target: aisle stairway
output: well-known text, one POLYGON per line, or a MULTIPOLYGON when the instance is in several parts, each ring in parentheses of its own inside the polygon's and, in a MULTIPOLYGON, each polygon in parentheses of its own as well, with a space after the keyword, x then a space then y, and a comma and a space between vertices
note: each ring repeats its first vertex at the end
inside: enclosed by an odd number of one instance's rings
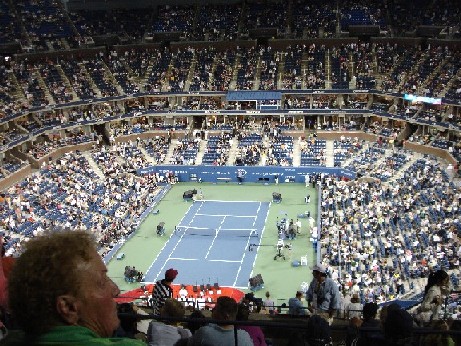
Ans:
POLYGON ((171 160, 173 156, 174 150, 177 146, 178 140, 174 140, 171 145, 170 145, 167 153, 166 158, 164 162, 166 164, 170 164, 171 160))
POLYGON ((326 158, 326 167, 334 167, 334 141, 332 140, 327 140, 326 143, 326 148, 325 152, 326 158))
POLYGON ((152 165, 156 165, 156 161, 154 159, 142 146, 138 146, 138 148, 144 156, 148 162, 152 164, 152 165))
POLYGON ((202 140, 200 143, 199 150, 197 154, 197 156, 195 162, 196 165, 201 165, 202 163, 203 157, 205 153, 205 149, 206 151, 208 141, 202 140))
POLYGON ((234 165, 235 164, 235 160, 238 152, 238 140, 234 137, 232 145, 229 152, 229 157, 227 165, 230 166, 234 165))
POLYGON ((391 184, 399 179, 403 177, 404 172, 419 159, 423 156, 422 154, 414 152, 411 159, 406 163, 388 180, 388 184, 391 184))
POLYGON ((101 180, 103 180, 105 179, 105 175, 104 174, 97 164, 93 159, 91 156, 91 152, 82 152, 82 154, 87 160, 91 168, 98 176, 101 180))
POLYGON ((293 167, 299 167, 301 163, 301 152, 300 139, 301 137, 297 138, 299 139, 294 138, 293 145, 293 167))

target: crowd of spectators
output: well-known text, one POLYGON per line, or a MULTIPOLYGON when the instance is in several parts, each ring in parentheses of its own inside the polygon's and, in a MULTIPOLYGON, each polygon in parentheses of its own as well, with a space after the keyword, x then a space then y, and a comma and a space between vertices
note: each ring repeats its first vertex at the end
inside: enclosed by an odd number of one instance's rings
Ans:
POLYGON ((190 91, 205 91, 210 90, 212 75, 212 69, 214 64, 216 53, 213 49, 202 49, 204 50, 197 51, 195 55, 196 59, 195 69, 192 72, 193 76, 192 77, 191 84, 189 88, 190 91))
POLYGON ((248 49, 241 49, 239 52, 239 61, 237 67, 237 72, 236 89, 241 90, 253 90, 255 76, 256 74, 257 58, 257 54, 254 48, 248 49))
MULTIPOLYGON (((444 46, 412 47, 395 44, 356 43, 325 48, 315 44, 275 49, 268 45, 249 48, 229 48, 225 50, 186 48, 170 52, 168 48, 101 52, 93 56, 49 59, 33 62, 24 59, 0 68, 0 118, 6 118, 25 109, 140 92, 171 92, 226 91, 234 87, 238 90, 323 89, 328 85, 335 89, 372 89, 376 87, 389 92, 414 93, 460 101, 461 92, 459 51, 444 46)), ((389 157, 387 150, 400 134, 401 129, 376 121, 357 123, 353 120, 341 124, 333 121, 320 124, 320 128, 352 130, 358 128, 381 137, 377 144, 370 146, 355 138, 343 138, 335 144, 335 166, 346 165, 359 175, 374 178, 347 183, 322 177, 323 192, 321 241, 323 262, 328 266, 333 277, 337 278, 339 265, 344 271, 342 290, 359 296, 362 302, 389 300, 412 288, 415 280, 438 268, 458 269, 461 252, 456 235, 460 231, 459 214, 460 192, 449 181, 440 164, 427 157, 413 162, 409 152, 395 149, 389 157), (402 177, 390 185, 383 184, 397 173, 402 177)), ((48 51, 82 47, 89 37, 114 34, 125 40, 141 41, 144 35, 179 32, 182 39, 217 41, 249 37, 254 30, 275 29, 274 36, 313 37, 335 37, 337 23, 343 31, 351 25, 378 25, 382 31, 397 33, 414 30, 421 24, 449 27, 459 22, 460 7, 455 1, 410 3, 403 1, 344 1, 336 7, 307 0, 293 0, 288 7, 283 1, 229 5, 160 6, 156 17, 146 10, 81 11, 68 14, 58 0, 29 0, 16 3, 2 0, 0 4, 0 43, 20 42, 24 50, 48 51)), ((157 182, 175 179, 157 175, 138 177, 132 174, 141 168, 166 162, 172 134, 121 142, 119 137, 160 129, 165 130, 175 126, 140 119, 111 128, 110 146, 95 147, 91 155, 97 169, 79 152, 69 153, 54 162, 46 162, 39 171, 6 191, 0 213, 9 255, 19 253, 25 241, 50 227, 92 230, 104 252, 135 230, 138 218, 157 190, 157 182), (105 178, 98 179, 99 169, 105 178)), ((197 96, 185 98, 179 105, 169 105, 169 98, 143 99, 124 108, 121 103, 98 103, 30 114, 16 120, 14 126, 4 127, 1 134, 1 148, 4 152, 9 144, 25 139, 39 128, 60 126, 143 110, 218 110, 226 108, 221 98, 197 96)), ((460 114, 447 107, 376 103, 357 97, 350 97, 341 105, 337 95, 296 96, 286 97, 284 109, 375 109, 422 122, 461 125, 460 114)), ((293 138, 282 134, 280 127, 266 124, 237 127, 238 150, 236 164, 293 165, 293 138)), ((51 136, 42 135, 20 150, 36 160, 61 147, 95 140, 95 136, 74 130, 51 136)), ((234 137, 223 131, 220 136, 209 136, 202 164, 227 165, 234 137)), ((455 156, 460 155, 461 147, 445 130, 430 134, 414 133, 407 140, 450 151, 455 156)), ((301 140, 301 165, 326 165, 325 141, 309 137, 301 140)), ((186 137, 174 143, 171 164, 195 164, 201 141, 198 137, 191 139, 186 137)), ((2 177, 23 167, 27 162, 10 158, 4 159, 0 173, 2 177)))
MULTIPOLYGON (((386 169, 398 170, 408 159, 406 152, 397 151, 380 163, 374 166, 380 159, 371 160, 369 165, 358 173, 379 179, 371 181, 342 182, 325 176, 321 180, 326 195, 322 196, 322 225, 320 241, 323 250, 322 257, 333 278, 338 279, 338 264, 343 269, 342 288, 346 295, 358 295, 363 303, 374 300, 386 301, 412 290, 415 281, 428 274, 428 268, 446 267, 452 269, 458 268, 459 251, 455 242, 459 224, 455 223, 460 195, 444 173, 441 165, 431 159, 418 160, 404 172, 402 178, 390 186, 380 182, 386 180, 386 169), (398 208, 405 208, 405 217, 397 213, 398 208), (422 230, 418 233, 411 232, 414 227, 422 230), (450 225, 447 231, 443 228, 446 224, 450 225)), ((102 184, 85 158, 76 153, 57 160, 57 168, 53 168, 53 163, 46 165, 46 176, 36 181, 41 183, 50 177, 57 184, 31 187, 37 197, 44 189, 62 191, 62 196, 44 212, 24 208, 20 218, 11 214, 6 217, 4 226, 33 236, 38 234, 49 225, 66 228, 90 229, 89 222, 96 227, 95 234, 101 237, 100 244, 107 250, 118 240, 134 230, 136 219, 126 218, 133 213, 126 210, 139 195, 139 179, 145 179, 154 186, 163 179, 157 176, 137 178, 126 172, 132 172, 149 164, 140 151, 141 141, 118 143, 114 141, 110 148, 94 150, 93 158, 109 181, 102 184), (92 178, 73 178, 74 171, 92 173, 92 178), (79 207, 97 214, 85 217, 75 213, 79 207), (82 191, 95 191, 90 200, 82 191), (112 222, 111 215, 121 219, 120 224, 112 222), (88 185, 90 180, 96 180, 92 185, 88 185), (121 183, 128 179, 132 183, 121 183)), ((283 124, 264 122, 233 124, 241 130, 240 141, 249 143, 244 158, 250 164, 257 157, 268 155, 266 164, 270 164, 270 158, 277 158, 276 151, 289 154, 293 139, 282 135, 283 124), (271 138, 273 145, 266 149, 262 146, 264 136, 271 138), (259 131, 264 135, 259 137, 253 131, 245 133, 245 128, 259 131)), ((385 149, 378 144, 360 153, 354 152, 365 144, 356 139, 342 138, 340 143, 348 143, 356 147, 348 149, 362 160, 370 160, 375 154, 382 156, 385 149)), ((132 129, 150 125, 141 122, 112 129, 115 139, 120 135, 133 134, 132 129)), ((306 138, 306 145, 321 155, 325 144, 314 137, 306 138)), ((18 199, 26 205, 35 197, 22 186, 15 192, 23 196, 18 199)), ((10 252, 19 251, 21 238, 8 239, 10 252)), ((166 138, 157 138, 150 143, 162 148, 167 142, 166 138)), ((222 137, 216 148, 225 148, 231 136, 222 137)), ((194 140, 180 141, 187 153, 194 140)), ((134 216, 142 212, 142 205, 135 203, 134 216)), ((40 200, 42 206, 49 206, 49 200, 40 200)), ((185 157, 184 152, 176 151, 177 155, 185 157)), ((380 131, 379 124, 375 124, 375 131, 380 131)), ((216 160, 217 165, 226 161, 216 160)), ((50 198, 46 193, 43 198, 50 198)))
POLYGON ((7 203, 2 210, 2 229, 6 231, 7 251, 10 255, 17 254, 27 239, 40 233, 49 227, 80 229, 87 229, 93 231, 101 246, 106 250, 121 238, 126 236, 135 229, 134 224, 156 191, 157 177, 153 176, 145 177, 136 177, 123 172, 123 176, 113 176, 103 180, 97 179, 97 174, 84 156, 77 152, 66 154, 58 160, 44 164, 40 171, 35 173, 18 184, 12 186, 5 193, 7 203))
POLYGON ((373 300, 384 301, 400 295, 413 286, 412 280, 425 276, 429 270, 444 268, 458 268, 460 249, 455 237, 461 225, 456 221, 461 194, 458 189, 449 181, 444 169, 438 162, 428 158, 423 158, 416 161, 405 170, 402 177, 389 186, 377 180, 372 181, 360 180, 351 183, 325 179, 322 195, 322 228, 321 232, 322 256, 324 264, 331 266, 333 273, 339 264, 344 272, 343 290, 350 292, 360 293, 362 302, 373 300), (416 226, 418 233, 413 231, 416 226), (405 212, 401 213, 402 207, 405 212))
POLYGON ((418 26, 433 26, 440 29, 432 34, 436 35, 441 31, 451 36, 457 34, 456 19, 461 10, 454 0, 446 0, 441 6, 435 6, 429 1, 425 1, 416 7, 401 0, 394 0, 388 5, 376 0, 369 2, 355 0, 336 4, 320 5, 311 0, 293 0, 288 3, 279 0, 265 4, 256 3, 224 5, 225 4, 161 5, 156 8, 89 10, 72 10, 68 12, 58 0, 30 0, 11 5, 8 1, 1 1, 3 17, 1 24, 2 40, 6 43, 19 42, 24 51, 43 51, 64 50, 70 48, 81 48, 94 43, 94 38, 115 35, 120 41, 130 43, 141 42, 146 38, 169 33, 179 34, 178 39, 194 41, 214 41, 248 39, 253 30, 269 30, 272 36, 282 38, 313 38, 334 37, 356 25, 378 26, 382 36, 398 36, 416 32, 418 26))
POLYGON ((271 46, 267 47, 261 47, 259 52, 260 58, 260 81, 259 90, 272 90, 279 89, 278 84, 278 73, 281 54, 276 51, 272 51, 271 46))
POLYGON ((204 155, 202 159, 202 164, 208 165, 221 166, 228 164, 229 154, 231 148, 233 143, 232 135, 223 131, 219 136, 211 136, 208 138, 207 145, 204 155))
MULTIPOLYGON (((427 96, 440 97, 446 92, 447 99, 457 101, 459 86, 457 75, 461 67, 456 51, 447 47, 434 46, 424 50, 420 47, 411 47, 395 44, 353 43, 327 48, 313 44, 306 46, 289 46, 283 50, 276 50, 268 46, 229 49, 217 52, 214 48, 200 49, 189 47, 170 52, 167 48, 101 52, 85 57, 60 58, 55 61, 47 58, 33 63, 24 60, 11 63, 13 76, 5 69, 1 96, 4 114, 13 114, 25 108, 41 107, 74 101, 134 94, 141 92, 156 93, 162 91, 180 92, 225 91, 234 87, 238 90, 311 89, 322 89, 328 85, 335 89, 363 88, 367 90, 377 87, 387 92, 416 93, 427 96), (455 74, 451 79, 446 70, 455 74), (330 61, 329 68, 325 68, 326 61, 330 61)), ((329 109, 338 108, 369 109, 369 100, 351 102, 352 95, 343 103, 337 102, 336 95, 313 94, 313 102, 294 102, 307 96, 286 96, 284 108, 298 108, 329 109)), ((162 105, 159 100, 148 103, 154 105, 151 109, 174 109, 166 98, 162 105)), ((440 111, 442 122, 450 116, 450 120, 458 118, 445 106, 440 111)), ((226 104, 213 104, 201 105, 199 109, 215 109, 226 104)), ((416 118, 431 121, 433 117, 420 116, 416 118)))
POLYGON ((294 6, 297 10, 293 17, 293 31, 296 37, 301 38, 331 37, 336 33, 337 18, 333 4, 329 3, 321 4, 313 1, 295 0, 294 6), (321 33, 322 29, 323 36, 321 33))
POLYGON ((355 138, 347 137, 343 135, 339 140, 334 140, 334 152, 333 150, 334 158, 334 167, 341 167, 343 162, 347 159, 349 159, 359 151, 363 146, 363 142, 356 137, 355 138))
POLYGON ((199 152, 200 148, 201 138, 197 137, 193 139, 185 138, 177 141, 178 142, 174 148, 172 158, 171 156, 169 164, 184 165, 195 165, 198 152, 199 152))
POLYGON ((313 136, 309 136, 308 138, 305 138, 300 141, 301 159, 301 166, 326 166, 326 141, 317 139, 313 136))

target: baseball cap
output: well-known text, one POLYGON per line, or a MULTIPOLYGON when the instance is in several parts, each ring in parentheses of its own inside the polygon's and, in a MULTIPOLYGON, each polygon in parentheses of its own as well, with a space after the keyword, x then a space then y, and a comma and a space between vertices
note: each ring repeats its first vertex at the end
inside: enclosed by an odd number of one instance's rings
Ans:
POLYGON ((169 268, 165 273, 165 279, 171 281, 173 281, 176 277, 178 275, 178 271, 172 268, 169 268))
POLYGON ((326 267, 320 264, 316 265, 315 265, 311 268, 313 271, 317 271, 321 273, 326 273, 327 271, 326 267))

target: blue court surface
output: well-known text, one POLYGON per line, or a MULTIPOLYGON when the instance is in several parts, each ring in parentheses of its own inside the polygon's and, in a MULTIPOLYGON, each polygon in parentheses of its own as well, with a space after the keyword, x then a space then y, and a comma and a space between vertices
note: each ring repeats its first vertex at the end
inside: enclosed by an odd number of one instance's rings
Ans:
POLYGON ((228 201, 196 201, 191 206, 175 230, 171 232, 169 239, 145 275, 145 282, 155 282, 163 278, 165 270, 169 268, 175 268, 180 272, 174 283, 190 285, 211 284, 217 282, 222 286, 241 288, 247 288, 259 247, 255 246, 249 251, 250 244, 260 244, 269 210, 270 202, 228 201))

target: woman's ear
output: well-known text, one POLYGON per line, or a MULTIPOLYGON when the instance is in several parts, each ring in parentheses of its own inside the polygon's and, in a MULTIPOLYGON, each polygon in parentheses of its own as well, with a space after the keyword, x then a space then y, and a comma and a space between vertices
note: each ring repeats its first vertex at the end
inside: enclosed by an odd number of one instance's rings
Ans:
POLYGON ((69 325, 77 325, 78 319, 79 321, 78 303, 77 299, 71 295, 62 295, 57 298, 56 304, 56 308, 58 313, 65 322, 69 325))

